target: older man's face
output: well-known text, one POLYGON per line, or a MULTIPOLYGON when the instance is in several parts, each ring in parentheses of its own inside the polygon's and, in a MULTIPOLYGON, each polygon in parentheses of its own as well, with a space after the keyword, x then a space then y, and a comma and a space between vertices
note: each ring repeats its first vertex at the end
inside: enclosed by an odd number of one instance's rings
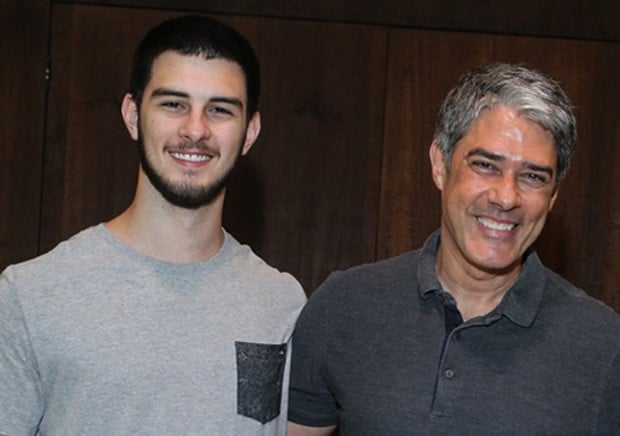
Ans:
POLYGON ((522 255, 537 238, 542 230, 547 216, 557 198, 556 179, 557 155, 552 135, 536 124, 518 115, 516 111, 504 106, 498 106, 482 114, 474 123, 468 132, 457 144, 448 171, 441 153, 434 143, 431 148, 434 181, 442 193, 441 254, 444 262, 456 262, 462 271, 499 275, 514 273, 520 269, 522 255))

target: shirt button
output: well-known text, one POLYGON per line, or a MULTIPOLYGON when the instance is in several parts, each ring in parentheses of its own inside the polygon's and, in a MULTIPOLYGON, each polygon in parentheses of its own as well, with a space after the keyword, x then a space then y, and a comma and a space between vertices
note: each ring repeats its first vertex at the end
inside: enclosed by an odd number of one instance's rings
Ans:
POLYGON ((455 374, 453 370, 449 369, 446 369, 444 373, 445 377, 449 379, 453 378, 455 374))

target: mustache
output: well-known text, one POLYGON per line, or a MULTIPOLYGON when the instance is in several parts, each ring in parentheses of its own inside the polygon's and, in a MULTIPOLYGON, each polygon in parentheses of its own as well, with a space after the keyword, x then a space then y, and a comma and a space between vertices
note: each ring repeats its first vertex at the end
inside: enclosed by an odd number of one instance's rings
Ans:
POLYGON ((203 141, 192 142, 188 141, 184 141, 176 144, 167 144, 165 147, 166 150, 173 150, 181 152, 186 151, 197 151, 205 154, 214 155, 219 155, 218 150, 210 146, 203 141))

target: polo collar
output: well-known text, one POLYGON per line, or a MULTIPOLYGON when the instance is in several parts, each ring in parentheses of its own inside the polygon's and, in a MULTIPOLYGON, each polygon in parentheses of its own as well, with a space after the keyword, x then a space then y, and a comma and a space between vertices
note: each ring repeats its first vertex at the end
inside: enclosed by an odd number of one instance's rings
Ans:
MULTIPOLYGON (((545 284, 545 267, 533 249, 529 249, 525 254, 521 272, 517 281, 508 291, 496 309, 487 316, 499 315, 506 317, 514 323, 523 327, 529 327, 534 321, 542 302, 545 284)), ((443 291, 435 270, 436 256, 440 241, 440 231, 436 230, 427 239, 421 251, 417 274, 421 296, 425 299, 434 292, 443 291)))

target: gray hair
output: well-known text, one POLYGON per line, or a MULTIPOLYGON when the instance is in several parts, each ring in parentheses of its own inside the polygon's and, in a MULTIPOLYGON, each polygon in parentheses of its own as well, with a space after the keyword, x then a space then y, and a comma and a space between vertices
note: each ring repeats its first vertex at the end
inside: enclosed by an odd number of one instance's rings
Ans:
POLYGON ((434 139, 444 156, 448 169, 456 144, 468 131, 483 111, 502 105, 512 108, 520 115, 533 122, 552 134, 557 152, 557 171, 556 182, 561 181, 565 177, 570 165, 570 160, 575 150, 577 137, 576 124, 571 102, 557 82, 547 75, 526 66, 509 64, 493 64, 472 70, 461 77, 458 83, 448 94, 439 110, 435 130, 434 139))

